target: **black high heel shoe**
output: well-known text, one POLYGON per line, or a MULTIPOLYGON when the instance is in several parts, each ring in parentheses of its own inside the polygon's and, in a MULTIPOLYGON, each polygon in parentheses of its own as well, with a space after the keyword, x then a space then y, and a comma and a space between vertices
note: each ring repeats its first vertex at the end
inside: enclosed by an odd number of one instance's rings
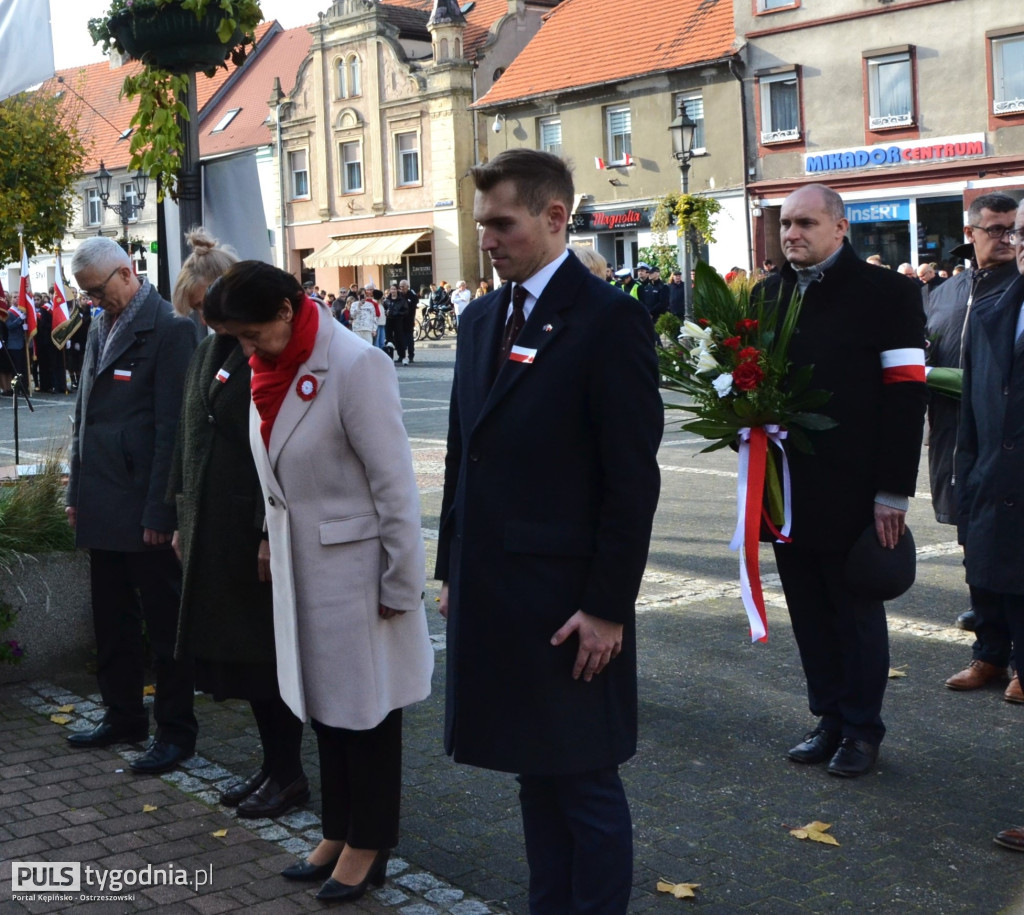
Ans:
POLYGON ((365 893, 369 883, 379 888, 385 884, 387 864, 391 853, 391 849, 383 849, 378 852, 367 873, 361 882, 355 885, 343 884, 329 877, 315 896, 318 900, 337 903, 359 900, 365 893))
POLYGON ((308 861, 303 861, 292 865, 282 871, 280 875, 292 881, 307 882, 315 882, 330 876, 334 869, 340 856, 340 854, 332 860, 322 865, 315 865, 308 861))

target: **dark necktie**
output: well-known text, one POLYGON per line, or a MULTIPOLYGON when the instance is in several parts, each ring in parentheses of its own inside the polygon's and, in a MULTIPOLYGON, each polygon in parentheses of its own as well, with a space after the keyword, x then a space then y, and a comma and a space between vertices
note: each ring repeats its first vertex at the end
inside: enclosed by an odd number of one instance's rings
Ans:
POLYGON ((507 320, 503 336, 497 369, 500 371, 501 367, 509 358, 512 349, 525 323, 525 316, 524 307, 528 294, 526 289, 520 284, 516 284, 513 289, 512 296, 512 312, 507 320))

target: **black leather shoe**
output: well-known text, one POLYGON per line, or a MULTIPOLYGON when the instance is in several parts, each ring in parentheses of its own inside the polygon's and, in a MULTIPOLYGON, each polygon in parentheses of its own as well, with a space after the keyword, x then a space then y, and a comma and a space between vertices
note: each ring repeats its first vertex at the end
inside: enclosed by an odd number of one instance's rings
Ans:
POLYGON ((878 755, 878 746, 865 741, 851 738, 844 738, 828 766, 827 770, 830 775, 847 778, 852 778, 868 773, 875 765, 878 755))
POLYGON ((139 743, 145 741, 148 736, 148 723, 143 723, 123 726, 111 724, 104 720, 93 729, 70 734, 67 738, 69 744, 76 748, 95 748, 104 747, 118 743, 139 743))
POLYGON ((335 858, 328 863, 321 865, 316 865, 306 861, 292 865, 281 872, 282 876, 290 880, 302 882, 314 882, 323 880, 331 875, 339 859, 335 858))
POLYGON ((319 900, 329 902, 343 902, 354 901, 360 898, 365 894, 368 884, 372 883, 378 887, 383 886, 386 878, 386 868, 390 855, 390 850, 381 850, 377 854, 366 876, 361 882, 355 885, 343 884, 329 877, 314 897, 319 900))
POLYGON ((957 616, 955 623, 956 627, 962 630, 973 632, 976 630, 978 619, 976 612, 972 608, 957 616))
POLYGON ((220 803, 225 806, 235 807, 257 790, 267 777, 266 771, 260 769, 245 779, 234 783, 220 794, 220 803))
POLYGON ((294 806, 308 802, 310 794, 307 778, 303 775, 284 788, 280 787, 277 781, 269 777, 248 797, 238 805, 237 813, 240 818, 256 819, 261 818, 272 818, 282 814, 294 806))
POLYGON ((176 768, 180 763, 193 755, 193 751, 154 738, 144 754, 129 764, 131 771, 137 774, 152 775, 168 772, 176 768))
POLYGON ((805 736, 802 742, 788 751, 788 756, 791 760, 803 764, 818 764, 831 759, 840 745, 841 735, 838 731, 832 731, 819 726, 805 736))

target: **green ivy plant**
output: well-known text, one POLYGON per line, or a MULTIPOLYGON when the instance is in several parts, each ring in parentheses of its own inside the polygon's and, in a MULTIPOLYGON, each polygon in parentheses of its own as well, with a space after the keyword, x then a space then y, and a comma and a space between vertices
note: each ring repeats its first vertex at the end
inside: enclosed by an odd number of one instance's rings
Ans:
POLYGON ((677 235, 683 238, 695 254, 699 250, 693 240, 703 241, 707 245, 715 242, 714 228, 717 214, 721 211, 721 204, 715 198, 699 194, 669 193, 658 199, 651 221, 654 248, 668 247, 668 229, 674 223, 677 228, 677 235))
MULTIPOLYGON (((126 76, 121 91, 121 97, 138 98, 137 110, 131 121, 133 129, 130 144, 130 170, 141 169, 159 182, 158 201, 167 193, 176 198, 177 178, 184 152, 184 141, 177 117, 188 120, 187 108, 184 102, 190 79, 189 74, 175 74, 146 65, 138 74, 126 76)), ((88 26, 94 44, 102 43, 104 53, 113 50, 124 56, 128 53, 111 27, 112 20, 141 15, 152 16, 164 7, 174 6, 193 12, 199 20, 211 9, 221 13, 217 33, 220 41, 227 47, 240 31, 242 39, 230 49, 230 59, 237 67, 244 62, 247 50, 254 42, 255 29, 264 18, 258 0, 111 0, 105 16, 91 19, 88 26)), ((214 76, 217 67, 202 71, 209 77, 214 76)))

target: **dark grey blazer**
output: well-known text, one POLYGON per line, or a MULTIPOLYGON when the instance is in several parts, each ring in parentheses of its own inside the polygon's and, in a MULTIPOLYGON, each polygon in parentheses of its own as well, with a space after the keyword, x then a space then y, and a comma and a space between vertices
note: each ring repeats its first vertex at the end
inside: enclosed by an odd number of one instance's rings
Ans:
POLYGON ((118 346, 99 363, 99 321, 93 322, 87 339, 75 412, 67 503, 77 509, 76 541, 82 547, 128 552, 145 550, 142 531, 146 528, 169 533, 175 529, 175 510, 165 499, 186 371, 196 343, 193 324, 175 315, 169 303, 153 287, 131 323, 132 334, 123 336, 118 346))

